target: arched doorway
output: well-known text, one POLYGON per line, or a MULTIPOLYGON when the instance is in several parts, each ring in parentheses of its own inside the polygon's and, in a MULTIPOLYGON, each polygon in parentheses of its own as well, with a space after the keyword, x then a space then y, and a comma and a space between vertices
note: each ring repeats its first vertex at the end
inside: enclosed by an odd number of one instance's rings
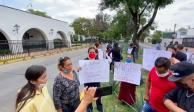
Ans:
POLYGON ((62 31, 58 31, 55 37, 54 42, 54 48, 57 48, 68 47, 68 43, 65 35, 62 31))
POLYGON ((8 40, 2 31, 0 29, 0 55, 2 55, 7 54, 11 52, 9 48, 9 45, 8 40))
POLYGON ((28 30, 24 33, 22 40, 23 48, 24 52, 28 52, 29 50, 32 51, 36 51, 43 50, 47 49, 47 45, 46 41, 47 42, 45 33, 42 31, 36 28, 32 28, 28 30))

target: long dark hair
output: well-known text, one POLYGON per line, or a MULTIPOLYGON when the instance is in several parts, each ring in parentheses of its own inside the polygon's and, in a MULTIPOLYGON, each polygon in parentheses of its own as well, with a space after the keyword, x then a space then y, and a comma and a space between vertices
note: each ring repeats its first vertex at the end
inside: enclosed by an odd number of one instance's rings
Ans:
POLYGON ((113 46, 113 50, 117 52, 121 52, 121 48, 120 50, 118 43, 116 41, 113 46))
POLYGON ((88 52, 89 54, 90 50, 94 49, 97 55, 98 53, 98 49, 97 49, 94 47, 90 47, 88 48, 88 52))
POLYGON ((47 69, 43 66, 37 65, 33 65, 29 67, 28 67, 25 73, 25 78, 26 78, 28 82, 27 83, 20 91, 17 95, 16 102, 16 112, 19 112, 23 107, 27 101, 29 99, 34 97, 36 93, 36 86, 29 81, 36 81, 46 70, 47 69), (23 104, 20 104, 21 103, 23 104))
POLYGON ((61 72, 62 70, 62 69, 64 66, 66 61, 71 59, 68 57, 63 57, 65 58, 60 57, 59 59, 58 68, 61 72))

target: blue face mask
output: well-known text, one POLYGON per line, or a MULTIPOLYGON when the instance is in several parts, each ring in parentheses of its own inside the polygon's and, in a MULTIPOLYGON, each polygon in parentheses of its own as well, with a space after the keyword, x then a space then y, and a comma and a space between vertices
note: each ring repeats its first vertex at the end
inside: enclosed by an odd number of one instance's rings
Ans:
POLYGON ((69 70, 65 69, 64 72, 64 74, 68 74, 72 71, 70 70, 69 70))

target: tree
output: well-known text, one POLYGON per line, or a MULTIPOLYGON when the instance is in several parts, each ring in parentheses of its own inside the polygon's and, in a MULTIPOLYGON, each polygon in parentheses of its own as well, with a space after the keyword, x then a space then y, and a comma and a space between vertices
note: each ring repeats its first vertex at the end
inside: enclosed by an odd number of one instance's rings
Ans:
POLYGON ((95 18, 91 19, 85 18, 78 18, 74 20, 71 26, 74 28, 75 34, 79 35, 83 35, 89 37, 89 35, 92 39, 95 36, 102 37, 102 33, 108 29, 109 25, 108 21, 110 20, 110 16, 106 14, 100 13, 98 14, 97 14, 95 18))
POLYGON ((133 30, 131 26, 132 26, 132 25, 131 21, 129 21, 131 17, 129 16, 131 15, 127 15, 124 10, 120 10, 120 12, 119 10, 115 16, 114 16, 109 28, 108 29, 107 31, 106 29, 106 34, 105 32, 103 37, 107 37, 105 38, 109 40, 113 39, 112 40, 114 39, 117 40, 121 39, 121 36, 125 38, 130 37, 131 35, 132 30, 133 30))
POLYGON ((120 9, 124 8, 127 9, 127 13, 132 16, 133 26, 134 24, 133 37, 133 42, 136 43, 140 40, 140 37, 146 29, 148 29, 152 24, 153 23, 159 8, 163 8, 167 5, 173 3, 173 0, 102 0, 100 4, 101 11, 102 10, 109 8, 116 9, 120 9), (146 20, 147 20, 145 24, 144 22, 142 25, 142 16, 146 16, 147 17, 143 19, 146 20))
POLYGON ((161 40, 162 36, 162 31, 155 31, 152 36, 152 42, 153 44, 161 42, 162 38, 161 40))
POLYGON ((87 23, 88 21, 88 19, 84 18, 80 18, 82 17, 75 19, 72 24, 71 26, 73 27, 76 35, 87 35, 87 33, 83 27, 83 25, 87 23))
POLYGON ((33 14, 44 17, 48 18, 52 18, 49 16, 48 16, 46 12, 44 12, 37 10, 32 9, 28 9, 28 12, 32 14, 33 14))

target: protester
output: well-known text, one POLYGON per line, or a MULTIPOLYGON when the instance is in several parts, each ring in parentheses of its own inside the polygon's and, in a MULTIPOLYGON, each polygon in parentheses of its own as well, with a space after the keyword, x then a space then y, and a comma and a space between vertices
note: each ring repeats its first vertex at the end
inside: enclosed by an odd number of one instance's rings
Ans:
POLYGON ((165 49, 167 46, 165 41, 164 44, 165 49))
MULTIPOLYGON (((95 48, 94 47, 90 47, 88 50, 88 57, 84 59, 87 60, 97 60, 98 59, 97 54, 97 52, 95 48)), ((97 110, 100 112, 103 112, 103 105, 101 101, 101 97, 99 97, 96 101, 97 110)), ((95 82, 91 83, 86 83, 85 82, 84 87, 100 87, 100 82, 95 82)), ((89 105, 87 109, 87 112, 93 112, 93 107, 92 103, 90 104, 89 105)))
POLYGON ((127 57, 125 63, 127 63, 128 64, 133 62, 132 56, 131 55, 127 55, 127 57))
POLYGON ((194 64, 187 62, 181 62, 172 66, 171 69, 174 72, 173 75, 168 78, 171 81, 175 82, 177 85, 177 87, 165 95, 164 102, 165 105, 170 111, 175 112, 194 112, 194 77, 194 64))
POLYGON ((132 49, 131 53, 133 57, 133 62, 135 63, 138 58, 138 45, 133 43, 132 45, 132 49))
POLYGON ((17 95, 16 104, 16 112, 56 112, 53 102, 48 92, 46 85, 48 79, 46 71, 46 68, 42 66, 37 65, 33 65, 28 68, 27 69, 25 73, 25 77, 27 81, 27 84, 21 89, 17 95))
POLYGON ((110 42, 109 41, 106 47, 106 48, 109 52, 112 48, 112 43, 110 42))
POLYGON ((113 48, 108 54, 109 57, 112 52, 112 65, 114 65, 114 62, 120 62, 122 59, 121 50, 118 45, 118 43, 114 43, 114 47, 113 48))
MULTIPOLYGON (((27 81, 27 84, 23 87, 21 89, 18 93, 17 95, 16 102, 16 112, 57 112, 54 105, 52 100, 48 92, 46 84, 48 79, 46 71, 46 68, 43 66, 37 65, 33 65, 29 67, 28 67, 25 73, 25 77, 27 81)), ((85 91, 85 95, 76 111, 77 112, 85 112, 88 105, 89 104, 93 101, 94 95, 96 91, 96 88, 92 87, 91 87, 86 90, 85 91)))
POLYGON ((162 50, 161 43, 161 41, 157 43, 155 48, 157 49, 155 50, 162 50))
POLYGON ((59 112, 74 112, 78 106, 80 102, 79 86, 80 84, 78 78, 77 73, 73 70, 72 63, 71 59, 68 57, 63 57, 65 58, 60 58, 59 61, 58 65, 59 73, 57 77, 55 79, 53 87, 53 98, 55 106, 55 107, 58 111, 59 112))
POLYGON ((184 46, 182 44, 178 44, 176 48, 176 52, 175 57, 177 59, 180 61, 187 61, 187 56, 184 52, 184 50, 183 52, 184 46))
POLYGON ((96 44, 95 42, 95 46, 98 51, 98 59, 101 59, 99 60, 104 59, 104 53, 102 49, 102 45, 101 42, 97 42, 96 44))
POLYGON ((176 49, 178 44, 179 44, 178 41, 175 41, 174 45, 173 45, 176 49))
POLYGON ((167 46, 169 47, 165 50, 172 52, 172 56, 170 56, 175 58, 176 54, 176 49, 172 44, 171 46, 167 46))
POLYGON ((172 41, 167 45, 166 50, 170 47, 174 46, 173 43, 173 41, 172 41))
MULTIPOLYGON (((121 82, 120 85, 119 95, 118 98, 119 100, 124 102, 130 105, 134 104, 136 102, 135 93, 136 89, 136 85, 125 82, 121 82)), ((132 59, 131 55, 128 55, 126 60, 125 63, 130 64, 128 63, 132 63, 132 59)))
POLYGON ((169 59, 164 57, 160 57, 156 59, 155 63, 155 67, 153 67, 148 76, 146 83, 146 87, 144 99, 145 100, 147 105, 149 104, 150 107, 148 108, 151 110, 146 110, 146 108, 144 108, 144 112, 169 112, 169 110, 165 107, 163 103, 163 99, 164 95, 177 86, 173 83, 174 82, 168 81, 168 77, 171 75, 171 71, 170 73, 169 69, 171 65, 171 64, 169 59))

